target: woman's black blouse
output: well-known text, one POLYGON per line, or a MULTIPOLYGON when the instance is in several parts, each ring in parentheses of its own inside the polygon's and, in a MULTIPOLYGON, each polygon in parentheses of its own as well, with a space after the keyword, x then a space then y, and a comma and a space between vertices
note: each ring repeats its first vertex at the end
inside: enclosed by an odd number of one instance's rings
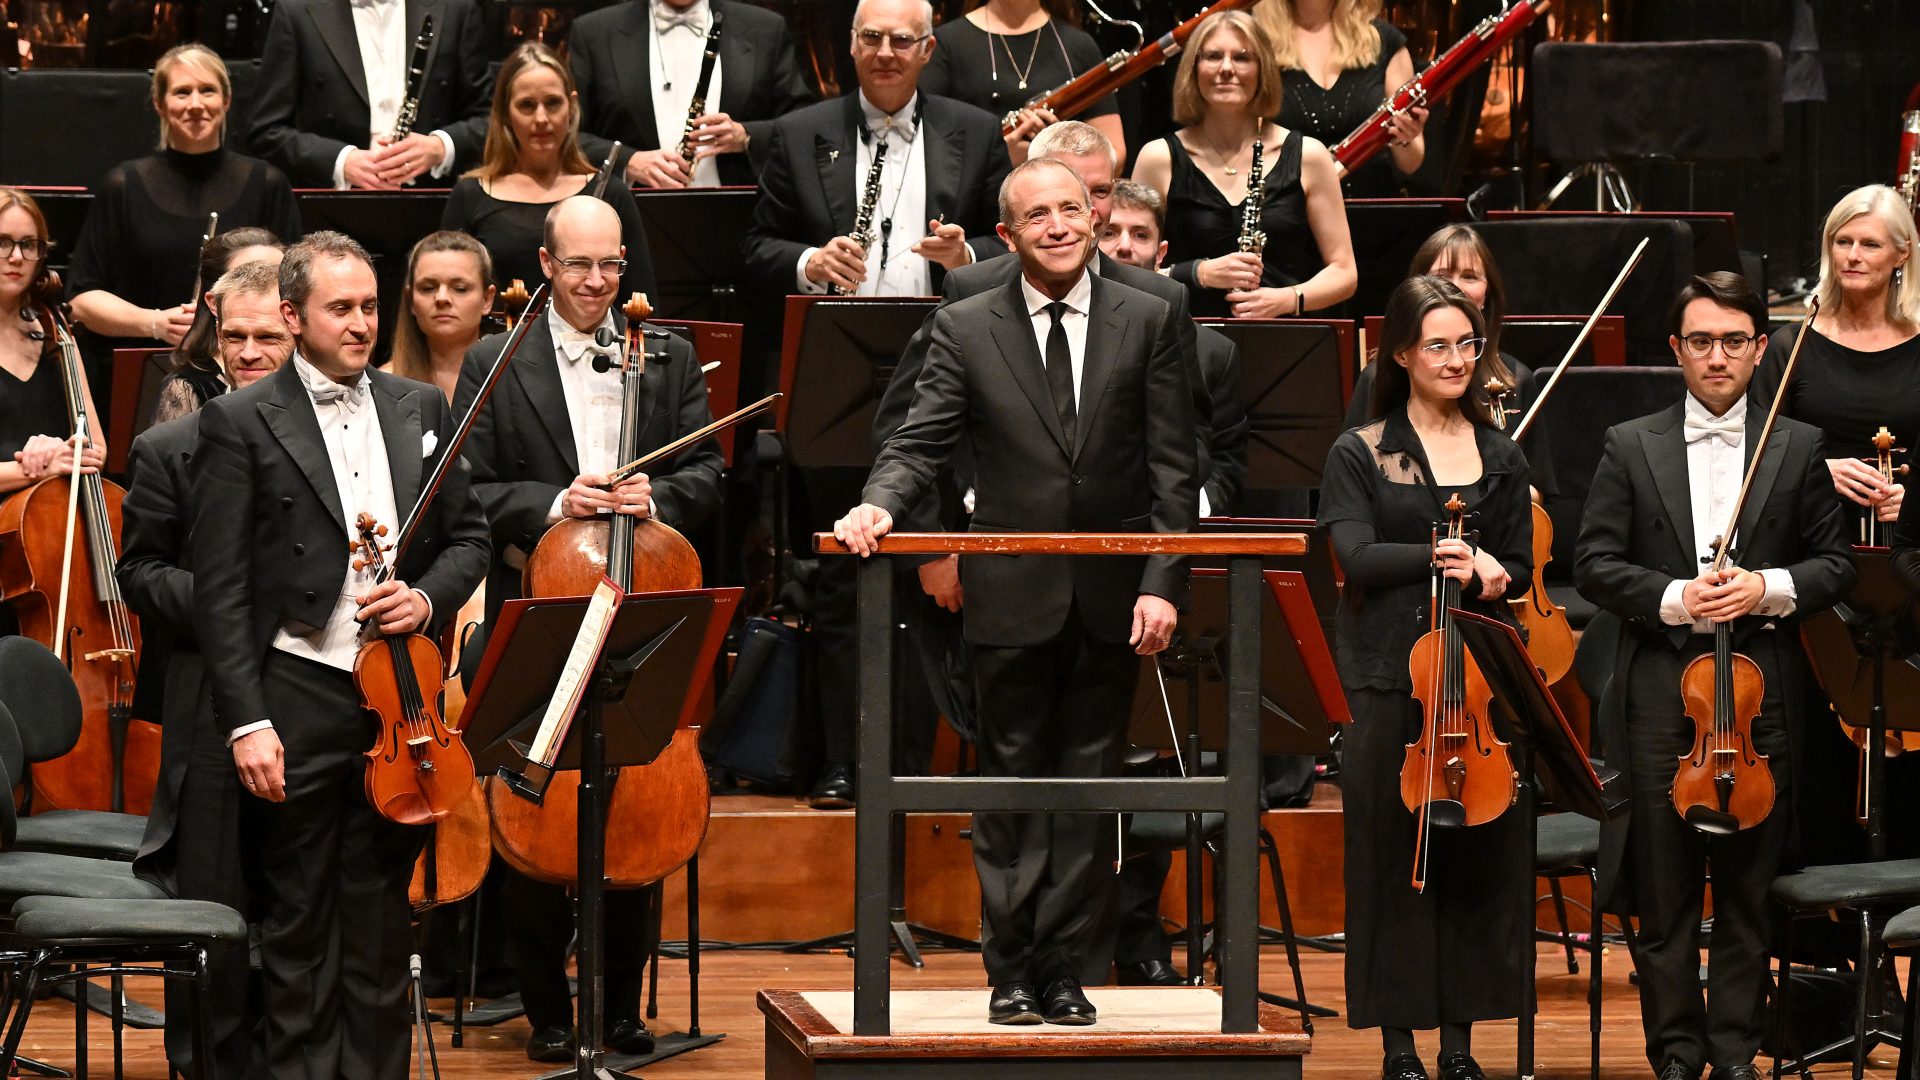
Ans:
MULTIPOLYGON (((1304 70, 1286 69, 1282 71, 1283 93, 1278 123, 1322 141, 1330 150, 1364 123, 1385 99, 1385 73, 1389 62, 1406 44, 1406 37, 1389 22, 1376 18, 1372 23, 1380 35, 1381 49, 1372 65, 1342 70, 1331 87, 1322 87, 1304 70)), ((1343 179, 1343 192, 1347 198, 1393 197, 1403 194, 1402 185, 1388 153, 1382 150, 1343 179)))
MULTIPOLYGON (((1197 279, 1197 262, 1239 251, 1244 203, 1229 203, 1218 187, 1203 173, 1176 134, 1166 137, 1172 164, 1166 208, 1166 236, 1171 277, 1188 288, 1192 312, 1195 317, 1224 317, 1230 314, 1225 291, 1201 286, 1197 279)), ((1290 130, 1278 148, 1266 146, 1262 155, 1264 197, 1261 206, 1261 229, 1264 233, 1262 287, 1282 287, 1303 284, 1325 265, 1307 218, 1306 198, 1301 180, 1302 135, 1290 130)))
POLYGON ((0 460, 11 461, 33 435, 47 435, 63 438, 71 434, 72 426, 67 413, 65 391, 60 373, 57 349, 50 342, 43 350, 34 372, 24 382, 0 367, 0 460))
MULTIPOLYGON (((1345 688, 1412 691, 1407 662, 1414 642, 1428 630, 1432 528, 1445 524, 1444 502, 1457 491, 1468 505, 1467 531, 1500 561, 1511 578, 1505 596, 1520 596, 1530 587, 1532 570, 1532 520, 1529 505, 1527 461, 1519 448, 1499 431, 1484 426, 1475 432, 1483 473, 1477 484, 1437 486, 1427 482, 1431 468, 1403 407, 1375 422, 1343 433, 1330 449, 1321 489, 1319 523, 1329 530, 1332 549, 1346 578, 1336 616, 1336 661, 1345 688)), ((1463 589, 1463 607, 1510 623, 1514 622, 1505 602, 1480 600, 1478 579, 1463 589)))
MULTIPOLYGON (((1055 88, 1100 64, 1104 58, 1096 41, 1085 31, 1054 18, 1031 33, 1015 35, 990 34, 966 18, 952 18, 934 29, 935 49, 918 82, 920 91, 953 98, 989 111, 998 119, 1021 107, 1038 94, 1055 88), (1024 88, 1016 68, 1027 72, 1024 88)), ((1082 120, 1118 113, 1117 96, 1108 94, 1074 118, 1082 120)))
MULTIPOLYGON (((1559 494, 1553 465, 1550 432, 1547 426, 1536 422, 1519 441, 1529 463, 1530 483, 1547 499, 1559 494)), ((1503 352, 1501 357, 1514 376, 1514 389, 1506 398, 1504 406, 1509 428, 1516 426, 1531 408, 1538 395, 1539 380, 1532 369, 1503 352)), ((1367 365, 1357 374, 1352 396, 1342 426, 1351 429, 1363 425, 1368 420, 1369 402, 1379 361, 1367 365)), ((1477 379, 1472 391, 1477 400, 1492 407, 1484 388, 1484 379, 1477 379)))
MULTIPOLYGON (((1782 414, 1823 429, 1827 455, 1873 458, 1876 452, 1870 440, 1882 425, 1888 427, 1898 446, 1913 448, 1920 437, 1920 335, 1884 350, 1860 351, 1839 344, 1810 328, 1782 407, 1782 414)), ((1770 404, 1795 342, 1797 327, 1789 327, 1771 338, 1752 381, 1749 399, 1770 404)))
MULTIPOLYGON (((470 177, 459 180, 450 191, 440 228, 465 231, 480 241, 491 257, 495 284, 503 289, 519 278, 531 293, 545 278, 538 259, 545 218, 553 204, 505 201, 486 193, 478 179, 470 177)), ((644 228, 631 190, 623 185, 610 185, 603 197, 620 217, 628 267, 622 277, 622 292, 654 292, 656 282, 644 228)))

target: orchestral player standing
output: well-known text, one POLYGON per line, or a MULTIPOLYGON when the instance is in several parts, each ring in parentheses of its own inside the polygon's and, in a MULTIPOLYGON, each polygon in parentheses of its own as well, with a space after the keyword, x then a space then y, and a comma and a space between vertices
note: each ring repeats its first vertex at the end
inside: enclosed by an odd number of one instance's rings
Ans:
MULTIPOLYGON (((1281 69, 1285 92, 1277 120, 1331 148, 1367 121, 1377 108, 1415 75, 1405 36, 1387 20, 1379 18, 1380 0, 1270 0, 1254 7, 1255 16, 1273 46, 1274 60, 1281 69)), ((1405 194, 1404 177, 1418 170, 1424 160, 1424 127, 1430 111, 1422 104, 1388 119, 1389 152, 1363 164, 1341 182, 1348 198, 1392 197, 1405 194)))
POLYGON ((1485 1080, 1470 1050, 1473 1023, 1519 1016, 1523 960, 1533 957, 1531 906, 1522 898, 1532 871, 1528 824, 1510 810, 1474 827, 1431 828, 1402 802, 1401 775, 1408 745, 1420 742, 1424 716, 1409 665, 1415 642, 1430 628, 1435 570, 1459 584, 1462 607, 1512 624, 1505 596, 1525 591, 1533 572, 1527 465, 1521 450, 1493 425, 1483 403, 1469 392, 1486 334, 1479 307, 1446 279, 1420 275, 1403 281, 1388 297, 1367 424, 1341 434, 1328 454, 1318 515, 1346 577, 1336 618, 1336 660, 1354 722, 1347 728, 1342 783, 1345 814, 1346 982, 1349 1027, 1382 1029, 1384 1080, 1427 1080, 1412 1032, 1440 1029, 1439 1080, 1485 1080), (1468 538, 1434 538, 1456 494, 1471 513, 1468 538), (1417 843, 1425 854, 1424 889, 1410 885, 1417 843))
POLYGON ((487 133, 487 105, 491 87, 491 41, 477 0, 278 0, 267 28, 249 144, 302 188, 394 190, 424 177, 442 186, 457 170, 479 161, 487 133), (427 15, 433 16, 433 33, 415 118, 405 138, 393 139, 409 91, 409 69, 427 15))
MULTIPOLYGON (((1086 187, 1067 165, 1042 158, 1017 166, 1002 186, 1000 235, 1018 252, 1022 273, 1006 285, 945 306, 935 316, 930 347, 908 417, 882 446, 861 502, 836 524, 834 533, 858 555, 869 555, 928 489, 940 464, 964 437, 975 459, 973 530, 1185 532, 1194 525, 1198 472, 1191 396, 1168 305, 1154 297, 1090 273, 1093 216, 1086 187)), ((960 577, 969 597, 964 616, 979 706, 978 760, 982 776, 1092 777, 1117 774, 1125 746, 1125 720, 1139 660, 1166 647, 1187 589, 1186 567, 1178 558, 963 558, 960 577)), ((983 956, 992 990, 987 1012, 992 1023, 1086 1025, 1097 1017, 1079 982, 1112 893, 1112 819, 1096 814, 974 814, 974 852, 983 900, 983 956)))
POLYGON ((1686 379, 1687 397, 1663 411, 1610 428, 1581 523, 1573 578, 1582 595, 1621 619, 1612 704, 1599 719, 1601 736, 1629 788, 1630 814, 1603 826, 1597 901, 1604 911, 1636 917, 1638 932, 1629 939, 1639 983, 1647 1057, 1661 1080, 1695 1080, 1710 1066, 1710 1080, 1758 1080, 1753 1060, 1765 1030, 1768 993, 1769 890, 1782 857, 1793 798, 1791 765, 1812 679, 1796 623, 1839 600, 1856 577, 1819 429, 1783 416, 1777 419, 1731 540, 1734 557, 1721 571, 1707 566, 1724 536, 1771 403, 1749 392, 1755 366, 1767 351, 1765 303, 1740 275, 1718 272, 1693 278, 1674 300, 1669 343, 1686 379), (1684 714, 1680 676, 1690 660, 1715 653, 1715 627, 1731 623, 1734 650, 1756 663, 1766 687, 1751 733, 1776 788, 1772 809, 1757 825, 1717 835, 1697 829, 1681 816, 1671 795, 1679 759, 1694 745, 1695 721, 1684 714), (1713 918, 1704 1000, 1700 976, 1700 926, 1709 865, 1713 918))
POLYGON ((228 740, 241 803, 242 871, 257 880, 268 1071, 278 1080, 400 1080, 406 1075, 410 1027, 406 999, 411 940, 407 886, 425 833, 380 817, 367 800, 361 780, 374 733, 351 672, 361 644, 372 634, 434 633, 480 583, 489 557, 485 520, 462 463, 453 466, 391 581, 375 582, 371 570, 353 569, 351 524, 364 512, 395 529, 449 445, 454 421, 438 389, 368 368, 378 320, 376 278, 365 249, 341 234, 322 231, 289 248, 280 271, 281 306, 296 347, 290 363, 241 392, 216 397, 199 411, 189 566, 194 578, 194 618, 203 654, 222 658, 209 670, 216 721, 228 740))
MULTIPOLYGON (((154 427, 199 409, 205 402, 235 388, 220 349, 221 332, 212 303, 200 297, 187 334, 173 351, 171 370, 159 386, 150 423, 154 427)), ((271 231, 254 226, 220 232, 202 246, 199 261, 201 279, 215 283, 232 269, 250 262, 266 262, 273 268, 276 284, 271 299, 257 301, 272 310, 260 312, 267 322, 284 326, 278 311, 277 270, 286 246, 271 231)), ((250 307, 255 302, 250 295, 242 304, 250 307)))
POLYGON ((1174 76, 1174 116, 1181 129, 1141 148, 1132 177, 1157 190, 1166 201, 1171 276, 1191 290, 1195 315, 1267 318, 1301 315, 1337 304, 1354 294, 1358 276, 1334 161, 1322 142, 1273 121, 1282 105, 1282 83, 1266 37, 1251 14, 1228 10, 1208 17, 1193 33, 1174 76), (1246 200, 1254 194, 1253 157, 1256 143, 1262 152, 1255 230, 1265 235, 1257 250, 1249 250, 1246 200))
MULTIPOLYGON (((134 873, 179 898, 218 902, 244 912, 250 908, 247 882, 242 877, 241 805, 246 796, 236 779, 226 731, 215 719, 193 615, 193 577, 186 564, 193 454, 200 420, 196 409, 142 432, 132 441, 118 577, 130 608, 140 617, 146 640, 136 686, 135 717, 161 723, 161 766, 134 873)), ((205 303, 219 315, 216 363, 225 382, 237 391, 280 369, 292 353, 293 339, 279 308, 278 251, 271 250, 276 258, 242 263, 215 281, 205 303)), ((261 988, 251 972, 245 947, 209 949, 209 993, 202 1001, 212 1039, 213 1075, 234 1079, 268 1076, 260 1040, 261 988)), ((171 1066, 193 1076, 193 997, 186 986, 168 981, 166 1051, 171 1066)))
POLYGON ((496 296, 491 258, 483 244, 465 232, 441 230, 424 237, 410 250, 392 355, 386 368, 393 374, 438 386, 451 403, 454 397, 467 352, 480 339, 484 320, 496 296))
MULTIPOLYGON (((574 195, 549 211, 540 259, 552 286, 550 309, 535 321, 472 430, 465 452, 495 542, 487 587, 487 624, 492 625, 503 602, 522 595, 522 567, 548 528, 562 520, 618 513, 658 520, 683 530, 704 522, 718 506, 722 459, 717 439, 710 439, 608 490, 605 476, 616 468, 623 392, 617 347, 597 344, 596 332, 607 330, 615 341, 623 340, 627 321, 617 309, 624 263, 620 219, 604 201, 574 195)), ((572 1003, 565 969, 574 911, 564 889, 511 872, 503 885, 508 946, 532 1032, 525 1052, 534 1061, 572 1060, 572 1003)), ((642 977, 652 944, 646 889, 609 891, 606 898, 606 1046, 624 1053, 647 1053, 654 1042, 639 1012, 642 977)), ((704 376, 690 344, 675 335, 664 342, 665 358, 648 362, 642 385, 640 452, 648 452, 712 422, 704 376)), ((504 340, 497 336, 482 340, 468 355, 455 403, 461 413, 475 397, 504 340)))
POLYGON ((654 189, 753 184, 763 155, 768 121, 814 101, 795 58, 792 31, 784 17, 742 0, 631 0, 584 14, 573 23, 568 39, 569 62, 581 93, 585 151, 598 163, 616 139, 627 147, 625 160, 616 162, 632 185, 654 189), (688 132, 687 123, 715 19, 721 19, 715 61, 701 111, 688 132), (692 163, 682 152, 684 138, 692 163))

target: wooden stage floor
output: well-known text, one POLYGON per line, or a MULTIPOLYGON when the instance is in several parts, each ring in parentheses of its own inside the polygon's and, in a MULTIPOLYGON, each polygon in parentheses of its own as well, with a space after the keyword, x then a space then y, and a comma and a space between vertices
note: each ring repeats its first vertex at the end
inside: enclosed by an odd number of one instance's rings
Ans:
MULTIPOLYGON (((754 992, 763 987, 851 989, 851 962, 843 955, 789 955, 773 951, 713 952, 702 957, 702 1024, 708 1032, 726 1032, 728 1037, 716 1045, 648 1067, 641 1074, 652 1080, 732 1080, 762 1076, 763 1022, 754 1005, 754 992)), ((1539 951, 1541 1009, 1537 1029, 1537 1076, 1581 1080, 1588 1075, 1586 973, 1568 975, 1560 951, 1542 945, 1539 951)), ((1627 981, 1631 965, 1623 948, 1615 947, 1607 955, 1602 1072, 1604 1080, 1637 1080, 1651 1075, 1642 1053, 1636 993, 1627 981)), ((528 1031, 523 1020, 488 1029, 470 1029, 465 1049, 451 1049, 445 1026, 435 1028, 442 1074, 448 1080, 488 1077, 535 1077, 545 1070, 527 1061, 521 1051, 528 1031)), ((1376 1031, 1351 1031, 1338 1019, 1317 1021, 1313 1049, 1305 1064, 1306 1075, 1355 1080, 1379 1075, 1380 1047, 1376 1031)), ((38 1002, 23 1051, 56 1064, 71 1065, 72 1013, 63 1000, 38 1002)), ((932 953, 925 972, 895 964, 896 987, 969 986, 982 980, 977 954, 932 953)), ((1483 1024, 1475 1033, 1475 1055, 1495 1080, 1514 1077, 1515 1023, 1483 1024)), ((1308 951, 1303 958, 1309 995, 1318 1003, 1343 1007, 1341 956, 1308 951)), ((128 1077, 132 1080, 162 1080, 166 1075, 157 1032, 129 1032, 128 1077)), ((684 1024, 684 964, 664 963, 659 1029, 684 1024)), ((111 1044, 105 1020, 97 1017, 91 1022, 92 1073, 110 1077, 111 1044)), ((1262 986, 1278 991, 1288 979, 1282 950, 1269 946, 1262 955, 1262 986)), ((1893 1080, 1893 1051, 1884 1047, 1875 1054, 1871 1077, 1893 1080)), ((1815 1068, 1815 1077, 1840 1077, 1850 1071, 1844 1063, 1815 1068)), ((1423 1037, 1421 1045, 1430 1067, 1437 1049, 1433 1037, 1423 1037)), ((151 988, 134 986, 135 997, 153 1000, 151 988)))

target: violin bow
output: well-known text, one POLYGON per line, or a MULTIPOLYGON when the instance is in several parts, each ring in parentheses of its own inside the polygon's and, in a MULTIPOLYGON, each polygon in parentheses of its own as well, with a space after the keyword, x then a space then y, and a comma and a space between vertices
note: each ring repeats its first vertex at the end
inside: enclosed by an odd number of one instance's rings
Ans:
POLYGON ((784 395, 776 392, 707 425, 662 446, 614 470, 608 477, 608 487, 619 484, 658 460, 675 455, 682 450, 740 422, 768 411, 784 395))
POLYGON ((508 335, 465 415, 460 420, 439 460, 425 482, 415 503, 405 516, 388 559, 392 566, 398 567, 426 510, 450 471, 460 461, 460 451, 480 411, 487 402, 534 320, 547 301, 550 283, 543 282, 535 291, 520 318, 508 335))
POLYGON ((1640 260, 1650 241, 1650 237, 1644 237, 1637 246, 1581 329, 1545 384, 1541 388, 1521 421, 1510 433, 1516 443, 1522 438, 1556 384, 1640 260))
POLYGON ((1740 490, 1732 507, 1728 524, 1718 540, 1711 570, 1722 570, 1731 556, 1737 526, 1795 370, 1801 351, 1819 311, 1819 299, 1816 295, 1809 298, 1806 317, 1802 328, 1788 357, 1766 419, 1753 444, 1753 449, 1740 490))

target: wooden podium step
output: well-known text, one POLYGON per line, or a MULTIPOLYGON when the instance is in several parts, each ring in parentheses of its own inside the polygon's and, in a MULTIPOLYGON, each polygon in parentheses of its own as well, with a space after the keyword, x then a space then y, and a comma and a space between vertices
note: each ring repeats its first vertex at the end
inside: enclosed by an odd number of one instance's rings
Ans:
POLYGON ((1312 1043, 1294 1014, 1261 1004, 1258 1033, 1221 1034, 1218 990, 1206 987, 1089 987, 1086 991, 1101 1015, 1094 1027, 996 1026, 985 1022, 988 989, 895 990, 890 999, 893 1035, 876 1037, 852 1035, 853 996, 850 991, 760 990, 757 1003, 766 1020, 766 1080, 954 1080, 991 1075, 996 1080, 1140 1080, 1203 1075, 1215 1080, 1258 1077, 1297 1080, 1312 1043))

